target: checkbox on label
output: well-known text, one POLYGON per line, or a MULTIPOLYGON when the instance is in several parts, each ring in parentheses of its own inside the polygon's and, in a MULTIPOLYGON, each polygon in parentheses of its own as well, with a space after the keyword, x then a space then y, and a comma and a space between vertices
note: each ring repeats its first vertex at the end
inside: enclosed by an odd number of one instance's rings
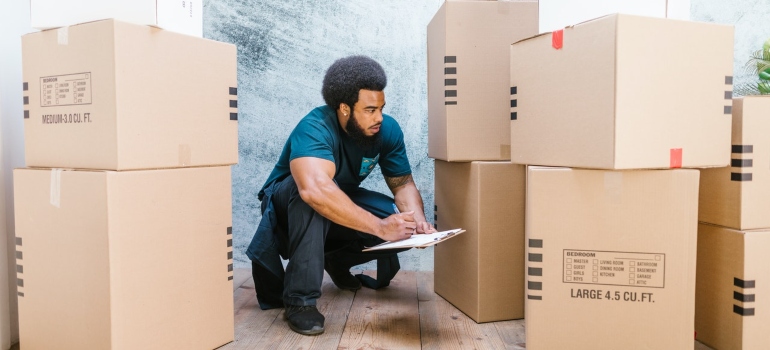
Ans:
POLYGON ((630 273, 629 276, 630 278, 634 278, 635 277, 634 273, 630 273))
POLYGON ((568 275, 571 275, 572 273, 572 271, 566 271, 567 276, 568 275))
POLYGON ((635 272, 635 268, 634 267, 630 267, 629 270, 631 272, 635 272))
POLYGON ((630 263, 630 266, 635 266, 635 261, 630 261, 629 265, 630 263))
POLYGON ((572 265, 571 264, 567 264, 566 267, 567 269, 571 269, 572 267, 572 265))
POLYGON ((593 282, 598 282, 598 278, 596 277, 594 277, 593 280, 593 282))
POLYGON ((635 283, 635 281, 633 280, 629 280, 629 284, 632 285, 636 284, 635 283))
POLYGON ((571 276, 567 276, 566 279, 568 281, 572 281, 572 277, 571 276))
POLYGON ((598 271, 593 271, 593 276, 598 276, 598 271))
POLYGON ((596 265, 594 265, 593 268, 593 270, 598 270, 598 266, 596 265))
POLYGON ((572 259, 571 258, 567 258, 566 261, 567 263, 571 263, 572 261, 572 259))

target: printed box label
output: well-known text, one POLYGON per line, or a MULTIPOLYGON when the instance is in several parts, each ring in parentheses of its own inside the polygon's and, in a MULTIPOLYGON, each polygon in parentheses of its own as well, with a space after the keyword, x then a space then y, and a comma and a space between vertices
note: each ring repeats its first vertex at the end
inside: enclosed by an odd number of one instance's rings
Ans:
POLYGON ((660 288, 665 288, 665 254, 605 251, 563 250, 563 283, 572 283, 660 288))
POLYGON ((40 78, 40 102, 42 107, 48 107, 91 104, 91 73, 83 73, 43 77, 40 78))

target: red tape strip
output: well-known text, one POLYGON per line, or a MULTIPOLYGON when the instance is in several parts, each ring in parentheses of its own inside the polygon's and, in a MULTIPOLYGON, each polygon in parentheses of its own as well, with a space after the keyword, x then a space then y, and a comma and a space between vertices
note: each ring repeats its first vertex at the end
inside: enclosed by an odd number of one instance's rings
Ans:
POLYGON ((673 148, 671 149, 670 150, 670 168, 681 168, 682 166, 682 149, 680 148, 673 148))
POLYGON ((563 46, 563 29, 561 29, 553 32, 552 33, 552 44, 553 48, 557 49, 557 50, 562 48, 563 46))

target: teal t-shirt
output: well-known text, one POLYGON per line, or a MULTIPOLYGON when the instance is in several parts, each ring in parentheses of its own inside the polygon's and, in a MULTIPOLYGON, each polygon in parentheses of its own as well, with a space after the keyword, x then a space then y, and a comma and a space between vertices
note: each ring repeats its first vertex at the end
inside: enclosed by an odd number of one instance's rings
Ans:
POLYGON ((283 179, 290 175, 290 160, 302 157, 314 157, 332 161, 336 167, 334 180, 343 191, 358 188, 361 182, 367 177, 378 163, 385 177, 396 177, 412 174, 405 148, 402 130, 395 119, 385 114, 380 128, 381 140, 379 146, 365 151, 356 145, 340 125, 335 111, 327 106, 322 106, 314 109, 299 122, 287 140, 278 161, 261 190, 258 197, 262 200, 266 188, 275 182, 283 179))

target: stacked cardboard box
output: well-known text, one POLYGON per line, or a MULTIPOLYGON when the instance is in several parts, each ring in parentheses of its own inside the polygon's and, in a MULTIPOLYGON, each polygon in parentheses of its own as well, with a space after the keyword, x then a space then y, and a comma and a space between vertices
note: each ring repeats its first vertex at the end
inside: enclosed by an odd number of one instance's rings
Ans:
POLYGON ((151 27, 108 19, 29 34, 22 38, 25 140, 27 168, 14 170, 20 341, 24 349, 171 349, 212 349, 232 341, 234 335, 232 288, 232 247, 230 165, 237 163, 237 104, 236 53, 235 46, 151 27))
POLYGON ((727 166, 730 127, 733 29, 727 26, 624 15, 612 15, 527 39, 511 45, 511 155, 513 163, 528 164, 527 179, 525 234, 527 242, 526 322, 527 349, 680 349, 692 347, 695 288, 696 243, 699 172, 692 169, 654 170, 727 166), (691 58, 692 52, 709 52, 694 63, 691 58))
POLYGON ((511 43, 537 33, 537 2, 451 1, 443 4, 428 26, 428 62, 429 156, 435 159, 435 222, 439 230, 463 227, 466 232, 435 247, 435 291, 475 321, 483 322, 523 318, 524 269, 523 246, 524 167, 510 163, 510 137, 508 124, 508 48, 511 43))
POLYGON ((699 214, 697 282, 695 326, 698 340, 717 349, 762 349, 770 340, 770 335, 765 329, 770 319, 763 311, 770 300, 770 293, 763 283, 770 275, 765 258, 770 247, 770 151, 770 140, 767 136, 770 131, 770 96, 750 96, 733 100, 731 160, 729 168, 706 169, 701 172, 699 214))

